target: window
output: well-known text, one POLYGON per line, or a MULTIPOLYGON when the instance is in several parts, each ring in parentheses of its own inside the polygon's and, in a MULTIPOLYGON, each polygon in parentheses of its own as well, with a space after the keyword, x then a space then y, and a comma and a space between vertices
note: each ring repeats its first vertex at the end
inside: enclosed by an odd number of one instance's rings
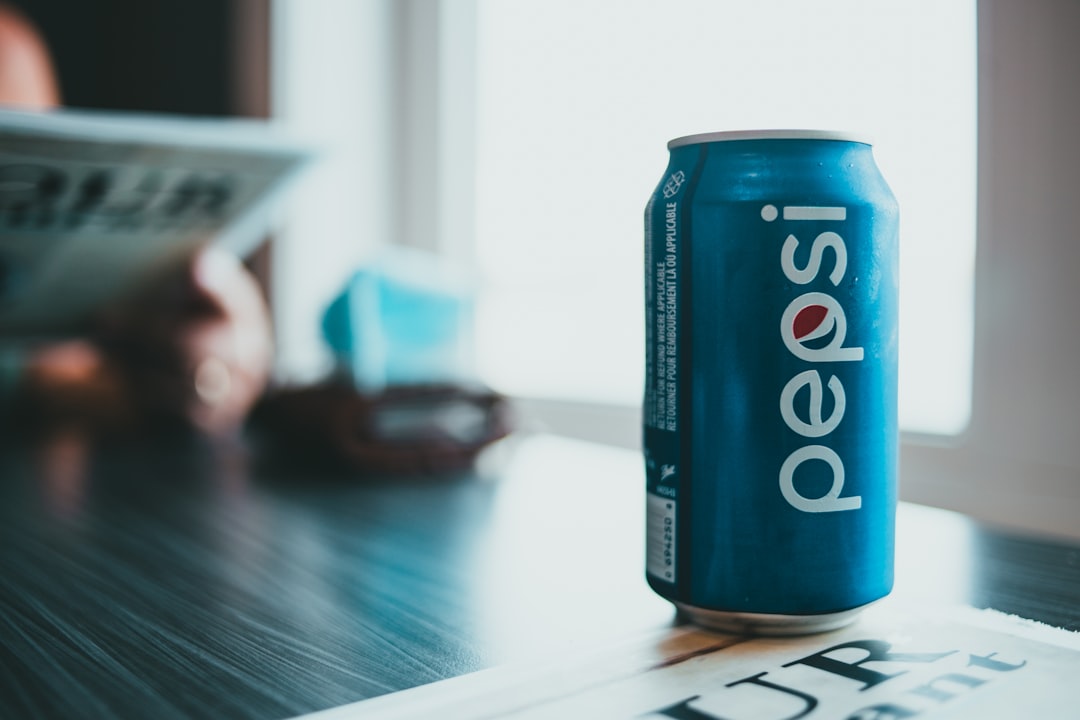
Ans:
POLYGON ((876 158, 901 205, 901 427, 919 433, 957 434, 967 425, 971 404, 976 152, 975 2, 829 0, 815 3, 769 0, 757 3, 629 0, 615 4, 601 0, 479 0, 476 9, 476 260, 482 279, 477 321, 478 361, 484 378, 511 395, 637 406, 643 373, 642 220, 645 202, 667 164, 666 141, 676 136, 713 130, 776 127, 834 128, 863 132, 874 139, 876 158))
POLYGON ((864 133, 875 140, 875 156, 901 204, 901 427, 938 436, 962 432, 970 416, 976 171, 976 29, 974 1, 764 0, 758 3, 630 0, 399 0, 395 3, 275 0, 275 114, 321 149, 324 162, 296 200, 276 263, 282 377, 310 380, 329 366, 318 336, 318 317, 349 271, 386 241, 437 248, 477 268, 477 360, 482 378, 511 395, 634 410, 640 401, 643 368, 642 217, 645 202, 667 163, 666 141, 679 135, 722 129, 789 127, 837 128, 864 133))
POLYGON ((972 0, 899 0, 742 3, 532 0, 274 0, 274 114, 319 145, 328 161, 293 203, 274 259, 281 378, 316 378, 330 365, 317 333, 321 312, 352 267, 384 241, 434 247, 478 267, 480 364, 487 380, 518 396, 548 397, 525 407, 542 411, 552 430, 629 446, 639 439, 641 219, 646 197, 663 172, 666 139, 689 132, 725 127, 830 126, 868 133, 876 139, 875 153, 902 206, 902 426, 908 433, 901 447, 904 499, 963 510, 983 519, 1076 536, 1080 390, 1071 360, 1080 354, 1074 319, 1080 298, 1072 269, 1078 267, 1072 200, 1078 196, 1075 122, 1080 98, 1072 72, 1080 56, 1070 32, 1080 18, 1080 5, 1044 0, 1021 4, 986 0, 972 0), (972 324, 976 127, 976 31, 979 35, 979 278, 973 369, 972 324), (800 85, 813 91, 799 103, 789 93, 800 85), (948 440, 927 443, 912 430, 948 440))

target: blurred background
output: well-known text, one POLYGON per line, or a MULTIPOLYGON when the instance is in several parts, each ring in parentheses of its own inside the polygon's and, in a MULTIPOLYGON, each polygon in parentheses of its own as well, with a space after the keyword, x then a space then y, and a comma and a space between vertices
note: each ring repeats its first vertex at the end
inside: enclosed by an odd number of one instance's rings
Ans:
POLYGON ((1080 351, 1077 233, 1070 208, 1079 194, 1080 145, 1072 127, 1080 105, 1075 76, 1080 56, 1071 39, 1080 28, 1080 6, 1068 0, 1010 3, 1003 0, 849 0, 736 2, 613 0, 20 0, 15 3, 40 27, 56 59, 66 105, 189 114, 270 117, 319 150, 322 161, 292 199, 281 225, 251 263, 271 297, 278 342, 277 377, 299 383, 325 376, 333 360, 320 335, 321 314, 355 268, 392 246, 424 249, 467 277, 476 294, 470 346, 479 379, 514 397, 531 422, 568 435, 636 448, 642 375, 642 215, 646 199, 665 168, 667 140, 695 132, 766 127, 836 128, 866 134, 901 207, 901 404, 903 497, 966 511, 984 519, 1062 534, 1080 534, 1080 386, 1071 370, 1080 351))

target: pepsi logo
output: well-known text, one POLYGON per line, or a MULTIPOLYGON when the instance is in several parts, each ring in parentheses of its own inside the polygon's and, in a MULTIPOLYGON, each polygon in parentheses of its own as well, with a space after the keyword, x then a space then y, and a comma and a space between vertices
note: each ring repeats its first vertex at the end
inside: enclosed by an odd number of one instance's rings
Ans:
MULTIPOLYGON (((809 290, 790 300, 780 319, 780 336, 787 350, 798 359, 811 363, 859 362, 864 358, 864 348, 845 344, 847 337, 847 317, 844 308, 836 298, 825 292, 809 290)), ((843 460, 835 450, 824 443, 805 445, 794 450, 781 465, 778 478, 781 495, 790 506, 802 512, 815 513, 858 510, 861 506, 861 497, 857 495, 842 496, 846 475, 843 460), (797 479, 799 468, 808 462, 825 463, 832 479, 823 493, 819 487, 808 496, 800 492, 797 479)), ((834 373, 824 382, 820 371, 812 366, 795 374, 782 389, 779 400, 780 415, 787 427, 802 438, 827 438, 840 424, 849 405, 841 379, 834 373), (796 402, 800 394, 808 399, 802 403, 796 402), (831 402, 826 403, 826 393, 831 394, 831 402)), ((780 265, 785 277, 797 287, 823 279, 838 287, 846 273, 848 258, 846 244, 839 233, 828 231, 818 234, 808 248, 800 250, 800 242, 794 233, 787 235, 780 252, 780 265)), ((784 208, 784 220, 846 220, 844 208, 799 208, 784 208)), ((772 205, 763 208, 762 219, 773 223, 780 215, 772 205)))
POLYGON ((861 361, 864 355, 863 347, 844 346, 847 333, 847 321, 844 309, 835 298, 825 293, 810 292, 799 296, 790 303, 781 319, 780 335, 788 350, 798 358, 811 362, 828 362, 861 361))
POLYGON ((795 339, 801 342, 818 338, 827 333, 829 329, 825 322, 828 316, 828 308, 822 305, 810 305, 797 312, 793 322, 792 333, 795 339))

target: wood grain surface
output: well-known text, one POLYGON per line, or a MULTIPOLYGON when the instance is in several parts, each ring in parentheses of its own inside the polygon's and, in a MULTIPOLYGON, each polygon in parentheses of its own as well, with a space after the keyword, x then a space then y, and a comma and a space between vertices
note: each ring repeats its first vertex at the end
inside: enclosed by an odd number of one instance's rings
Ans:
MULTIPOLYGON (((643 477, 636 453, 544 436, 514 439, 497 448, 474 475, 436 479, 363 479, 280 463, 248 447, 220 448, 183 440, 121 446, 95 445, 76 433, 59 433, 31 446, 5 445, 0 452, 0 717, 152 717, 279 718, 323 709, 512 661, 578 651, 628 632, 675 622, 669 605, 649 592, 643 580, 643 477)), ((1054 542, 1004 535, 943 511, 906 507, 901 514, 897 593, 912 597, 989 606, 1074 629, 1080 628, 1080 549, 1054 542)))

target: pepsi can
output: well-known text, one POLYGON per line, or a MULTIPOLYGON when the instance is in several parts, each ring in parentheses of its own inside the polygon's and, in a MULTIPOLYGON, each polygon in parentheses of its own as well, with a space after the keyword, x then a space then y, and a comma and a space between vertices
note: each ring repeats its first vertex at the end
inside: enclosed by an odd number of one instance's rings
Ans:
POLYGON ((647 581, 695 623, 727 631, 766 634, 797 634, 828 630, 849 623, 864 606, 888 594, 892 586, 897 467, 898 275, 898 207, 865 141, 844 133, 812 131, 754 131, 693 135, 670 141, 670 164, 648 204, 645 219, 646 378, 643 411, 643 437, 647 482, 647 581))

